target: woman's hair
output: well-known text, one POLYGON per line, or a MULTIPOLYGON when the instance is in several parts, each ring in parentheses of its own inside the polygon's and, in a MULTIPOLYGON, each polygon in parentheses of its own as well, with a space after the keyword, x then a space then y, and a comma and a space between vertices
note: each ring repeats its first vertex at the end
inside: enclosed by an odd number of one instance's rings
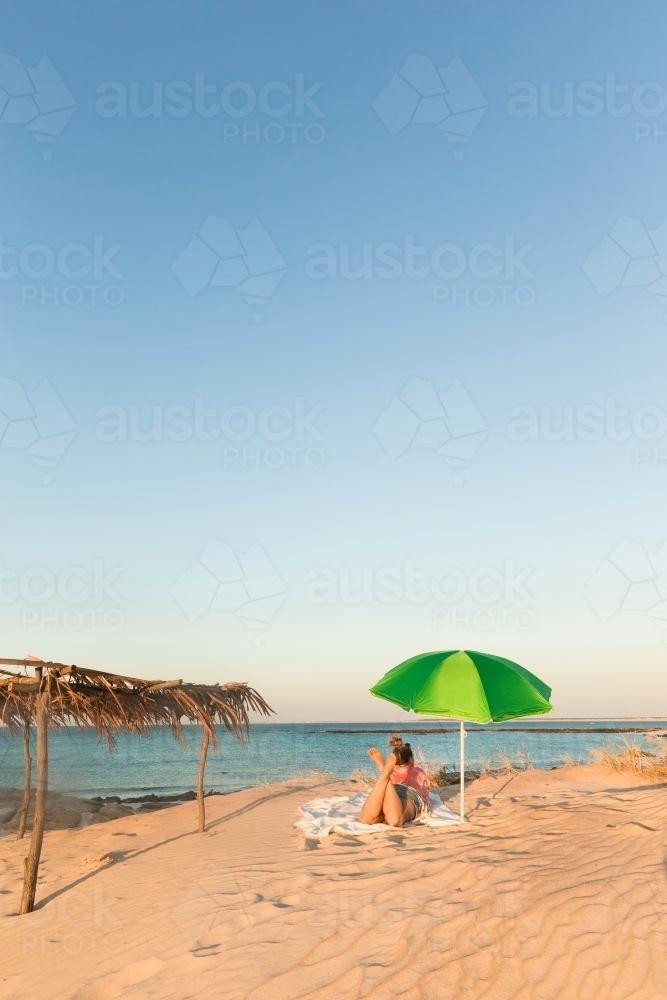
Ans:
POLYGON ((392 748, 397 760, 397 765, 410 765, 414 764, 414 757, 410 743, 404 743, 400 734, 389 738, 389 744, 392 748))

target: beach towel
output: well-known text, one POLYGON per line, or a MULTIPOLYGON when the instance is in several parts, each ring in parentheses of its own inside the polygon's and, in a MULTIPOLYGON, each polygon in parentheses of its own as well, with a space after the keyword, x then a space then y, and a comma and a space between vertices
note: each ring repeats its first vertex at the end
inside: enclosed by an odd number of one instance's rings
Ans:
MULTIPOLYGON (((375 824, 371 825, 360 823, 358 817, 362 806, 367 796, 367 792, 359 792, 351 796, 323 798, 312 800, 299 807, 303 817, 294 824, 310 838, 323 838, 333 832, 352 834, 371 834, 397 829, 386 824, 375 824)), ((438 796, 430 793, 430 811, 401 829, 405 829, 419 825, 426 825, 432 827, 443 827, 462 823, 461 817, 442 803, 438 796)))

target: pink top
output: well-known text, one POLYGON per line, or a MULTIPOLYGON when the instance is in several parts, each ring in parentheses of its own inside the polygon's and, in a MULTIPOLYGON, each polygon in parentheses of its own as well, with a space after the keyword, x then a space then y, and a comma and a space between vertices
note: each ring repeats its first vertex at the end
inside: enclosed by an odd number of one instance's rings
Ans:
POLYGON ((426 809, 429 809, 429 780, 425 771, 420 767, 413 765, 396 765, 393 770, 391 775, 391 779, 394 784, 403 784, 414 789, 419 794, 423 801, 426 809))

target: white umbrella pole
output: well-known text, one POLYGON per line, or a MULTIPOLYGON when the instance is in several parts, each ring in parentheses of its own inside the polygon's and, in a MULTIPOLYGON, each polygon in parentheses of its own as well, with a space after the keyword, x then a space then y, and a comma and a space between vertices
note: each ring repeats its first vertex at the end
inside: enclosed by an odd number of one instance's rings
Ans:
POLYGON ((464 743, 466 734, 463 721, 461 721, 460 724, 460 814, 462 821, 465 815, 464 802, 464 786, 465 756, 464 743))

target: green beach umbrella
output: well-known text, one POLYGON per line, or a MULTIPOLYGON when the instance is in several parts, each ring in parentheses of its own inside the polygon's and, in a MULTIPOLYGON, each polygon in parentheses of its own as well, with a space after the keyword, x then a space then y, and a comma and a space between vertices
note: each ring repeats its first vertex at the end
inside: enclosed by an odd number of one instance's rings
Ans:
POLYGON ((374 695, 415 713, 452 718, 460 721, 461 743, 461 817, 464 817, 464 721, 479 723, 500 722, 525 716, 547 713, 553 709, 549 701, 551 689, 534 675, 513 661, 496 655, 464 650, 451 650, 421 654, 407 660, 390 670, 370 691, 374 695))

